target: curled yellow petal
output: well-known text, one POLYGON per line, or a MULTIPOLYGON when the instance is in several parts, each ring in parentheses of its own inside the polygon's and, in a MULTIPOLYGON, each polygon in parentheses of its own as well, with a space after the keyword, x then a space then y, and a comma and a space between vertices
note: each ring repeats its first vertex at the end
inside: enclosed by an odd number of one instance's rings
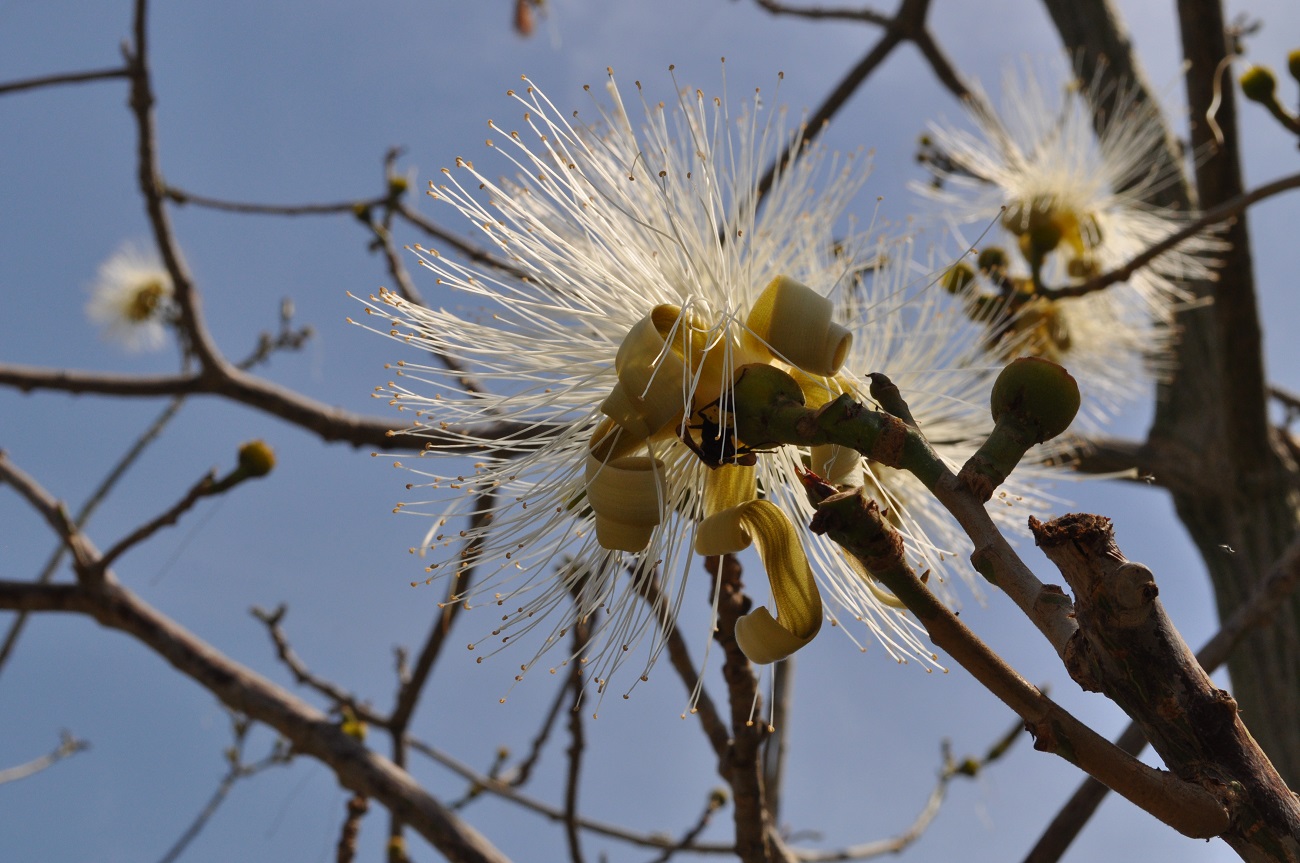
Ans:
POLYGON ((812 638, 803 639, 783 628, 778 620, 774 619, 766 607, 761 607, 737 620, 735 631, 737 644, 748 659, 755 664, 768 664, 786 658, 807 644, 812 638))
POLYGON ((604 460, 589 452, 586 465, 586 490, 588 502, 595 514, 597 541, 606 549, 634 552, 643 550, 648 546, 654 529, 662 520, 662 473, 665 466, 659 460, 643 456, 628 456, 604 460))
POLYGON ((844 363, 852 340, 852 332, 832 321, 833 303, 810 288, 785 276, 777 276, 761 293, 746 320, 746 340, 764 342, 771 351, 806 372, 823 375, 834 375, 844 363))
POLYGON ((685 391, 689 385, 689 377, 679 352, 671 349, 665 338, 676 324, 681 310, 674 306, 658 306, 629 330, 619 348, 615 361, 618 383, 600 409, 629 433, 642 439, 654 434, 680 416, 686 402, 685 391))
POLYGON ((703 514, 705 518, 755 499, 757 494, 756 470, 751 466, 727 464, 709 471, 706 476, 703 514))
POLYGON ((742 539, 746 541, 735 550, 745 547, 752 541, 756 546, 768 576, 777 616, 773 617, 766 607, 761 607, 738 620, 736 626, 737 643, 752 662, 766 664, 788 656, 811 641, 820 629, 823 617, 822 604, 809 564, 793 525, 777 506, 766 500, 752 500, 704 519, 697 533, 696 551, 702 554, 717 554, 722 552, 701 548, 701 539, 706 544, 736 544, 742 539))

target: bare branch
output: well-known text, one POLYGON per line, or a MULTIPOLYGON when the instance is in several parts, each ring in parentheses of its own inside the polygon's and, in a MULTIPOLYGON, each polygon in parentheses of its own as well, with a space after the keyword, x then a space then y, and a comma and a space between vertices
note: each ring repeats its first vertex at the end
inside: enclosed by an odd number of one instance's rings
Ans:
POLYGON ((223 363, 223 368, 216 373, 129 376, 95 372, 48 369, 10 364, 0 365, 0 386, 9 386, 23 391, 48 390, 72 393, 129 396, 171 396, 200 394, 221 396, 264 411, 314 433, 325 442, 342 442, 384 450, 420 450, 431 444, 445 451, 483 452, 482 444, 476 441, 487 439, 500 443, 493 449, 499 453, 509 452, 512 444, 548 432, 547 424, 500 421, 462 430, 422 428, 419 434, 393 430, 399 423, 333 408, 223 363))
POLYGON ((345 820, 341 829, 336 851, 336 857, 337 863, 351 863, 355 858, 356 853, 361 821, 367 812, 369 807, 368 801, 364 796, 354 795, 347 803, 345 820))
POLYGON ((77 586, 45 585, 0 581, 0 609, 72 612, 89 616, 109 628, 129 634, 219 698, 227 706, 275 729, 291 743, 296 753, 315 758, 332 770, 345 788, 374 799, 396 813, 451 860, 481 863, 503 863, 507 859, 473 828, 443 806, 407 774, 340 729, 339 725, 314 707, 224 655, 142 601, 109 575, 102 586, 92 590, 77 586))
POLYGON ((62 503, 56 500, 32 478, 11 462, 4 452, 0 450, 0 482, 9 484, 42 516, 62 542, 73 554, 76 569, 79 577, 91 570, 98 558, 98 551, 78 529, 69 517, 62 503))
MULTIPOLYGON (((585 747, 585 737, 581 707, 584 692, 583 663, 575 660, 570 668, 569 687, 572 697, 568 726, 570 737, 570 744, 567 750, 567 760, 563 810, 566 841, 572 863, 584 863, 578 823, 578 793, 585 747)), ((573 625, 572 634, 575 655, 580 655, 590 641, 590 626, 586 618, 578 618, 573 625)))
POLYGON ((1035 738, 1035 749, 1057 753, 1186 836, 1208 838, 1223 834, 1230 825, 1224 805, 1201 786, 1143 764, 1110 743, 1023 679, 931 594, 904 559, 902 537, 881 517, 879 508, 856 491, 823 497, 811 529, 826 534, 846 548, 894 592, 918 618, 935 644, 949 654, 991 692, 1020 715, 1035 738))

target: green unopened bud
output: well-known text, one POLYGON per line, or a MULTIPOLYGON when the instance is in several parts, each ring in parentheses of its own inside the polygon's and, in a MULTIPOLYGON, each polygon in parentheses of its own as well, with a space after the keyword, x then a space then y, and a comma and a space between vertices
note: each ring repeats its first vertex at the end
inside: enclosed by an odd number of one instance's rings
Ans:
POLYGON ((729 797, 727 789, 720 787, 715 787, 710 793, 708 806, 712 810, 716 810, 720 809, 727 804, 729 797))
POLYGON ((963 466, 959 479, 982 500, 987 501, 1016 466, 1030 447, 1056 437, 1066 430, 1077 414, 1081 401, 1077 382, 1065 369, 1053 362, 1037 357, 1022 357, 1011 362, 996 379, 991 394, 990 405, 995 427, 978 451, 963 466))
POLYGON ((270 473, 275 465, 275 456, 271 447, 261 440, 253 440, 241 445, 238 454, 238 460, 239 468, 249 477, 261 477, 270 473))
POLYGON ((397 175, 393 175, 388 178, 388 192, 391 197, 397 197, 405 193, 409 187, 409 181, 403 176, 397 175))
POLYGON ((996 270, 1005 270, 1007 263, 1007 256, 1005 251, 1000 247, 993 246, 986 248, 979 253, 977 260, 977 266, 981 271, 990 272, 996 270))
POLYGON ((993 386, 990 402, 991 411, 995 424, 1010 416, 1033 431, 1033 444, 1041 443, 1062 434, 1073 420, 1081 404, 1080 394, 1076 380, 1060 365, 1038 357, 1022 357, 1013 361, 1000 373, 993 386))
POLYGON ((1243 94, 1249 99, 1268 106, 1275 102, 1276 79, 1274 74, 1269 68, 1262 66, 1253 66, 1240 77, 1240 84, 1243 94))
POLYGON ((954 768, 954 773, 958 775, 962 775, 970 777, 974 777, 979 773, 980 765, 974 758, 968 757, 954 768))
POLYGON ((368 225, 372 222, 371 215, 371 211, 370 207, 363 204, 355 204, 352 208, 352 212, 355 218, 364 224, 368 225))
POLYGON ((961 262, 946 270, 940 280, 943 287, 947 292, 954 295, 962 292, 975 279, 975 273, 968 264, 961 262))
POLYGON ((1063 238, 1063 232, 1061 228, 1054 220, 1048 219, 1034 221, 1026 233, 1021 236, 1020 241, 1027 258, 1041 257, 1055 250, 1063 238))
POLYGON ((1288 53, 1288 68, 1289 72, 1294 79, 1300 82, 1300 47, 1288 53))

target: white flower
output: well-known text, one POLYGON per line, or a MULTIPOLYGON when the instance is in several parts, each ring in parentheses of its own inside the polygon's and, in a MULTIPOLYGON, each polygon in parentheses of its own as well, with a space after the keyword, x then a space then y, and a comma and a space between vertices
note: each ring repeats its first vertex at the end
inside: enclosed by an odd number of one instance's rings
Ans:
MULTIPOLYGON (((979 431, 956 428, 960 416, 987 426, 986 394, 976 404, 950 387, 953 378, 977 379, 985 369, 950 370, 938 364, 959 355, 952 334, 976 329, 957 310, 940 322, 936 303, 907 304, 906 280, 891 275, 858 279, 871 245, 852 223, 837 237, 836 224, 867 175, 859 159, 834 157, 811 144, 777 174, 759 209, 758 179, 790 137, 782 113, 765 112, 757 95, 749 109, 734 117, 723 100, 684 90, 672 107, 643 101, 645 123, 637 132, 610 77, 611 108, 594 128, 571 124, 531 83, 513 96, 525 109, 522 133, 492 125, 490 146, 505 154, 521 172, 516 183, 496 183, 463 159, 431 193, 471 219, 527 279, 471 269, 424 250, 423 261, 441 282, 487 310, 468 314, 415 306, 384 290, 366 309, 392 323, 381 332, 458 361, 488 390, 465 392, 458 371, 406 361, 380 394, 442 433, 499 419, 537 426, 511 441, 464 437, 464 444, 487 453, 468 473, 449 472, 447 445, 422 452, 429 465, 413 465, 431 499, 399 507, 437 519, 420 551, 435 556, 429 572, 454 578, 474 567, 460 599, 500 607, 500 626, 478 646, 533 638, 537 653, 520 667, 524 673, 581 618, 593 624, 593 639, 576 658, 593 661, 593 677, 602 689, 614 669, 639 651, 642 680, 665 643, 655 617, 676 620, 695 553, 717 554, 756 539, 773 589, 778 620, 753 612, 737 636, 755 661, 771 661, 808 642, 824 618, 839 623, 811 583, 875 634, 892 657, 935 663, 918 626, 888 594, 857 573, 837 547, 805 529, 811 510, 797 479, 805 464, 845 477, 864 467, 920 560, 937 565, 954 538, 924 489, 887 469, 791 447, 748 453, 728 428, 730 381, 744 363, 767 363, 794 372, 808 397, 839 390, 867 396, 857 373, 885 371, 916 392, 957 447, 966 447, 979 431), (821 296, 839 287, 841 310, 856 317, 850 332, 821 296), (651 580, 663 586, 653 609, 643 595, 651 580), (463 530, 456 519, 478 515, 478 525, 463 530)), ((750 573, 747 591, 762 598, 762 580, 750 573)))
POLYGON ((1016 323, 998 332, 1001 354, 1036 352, 1066 365, 1086 388, 1085 403, 1093 409, 1113 407, 1135 396, 1134 382, 1161 372, 1174 330, 1170 327, 1174 310, 1191 298, 1178 282, 1211 277, 1208 254, 1223 247, 1210 237, 1196 238, 1163 255, 1123 283, 1082 297, 1048 300, 1043 290, 1078 284, 1117 268, 1183 227, 1189 214, 1148 205, 1143 198, 1177 178, 1153 168, 1150 154, 1162 143, 1165 127, 1153 105, 1138 100, 1133 90, 1114 93, 1109 114, 1097 122, 1093 103, 1101 101, 1098 83, 1089 94, 1073 81, 1055 95, 1045 91, 1035 74, 1028 70, 1004 76, 1002 118, 977 108, 971 112, 977 133, 939 125, 933 127, 933 152, 926 155, 940 187, 921 190, 941 205, 944 217, 954 224, 976 223, 979 230, 998 224, 981 246, 1005 248, 1007 259, 1000 267, 980 267, 982 277, 974 288, 978 296, 1000 299, 1000 310, 1020 314, 1016 323))
POLYGON ((165 342, 172 311, 172 284, 170 276, 155 254, 142 251, 129 243, 123 245, 100 267, 86 307, 86 315, 103 329, 103 338, 118 343, 131 352, 159 349, 165 342))

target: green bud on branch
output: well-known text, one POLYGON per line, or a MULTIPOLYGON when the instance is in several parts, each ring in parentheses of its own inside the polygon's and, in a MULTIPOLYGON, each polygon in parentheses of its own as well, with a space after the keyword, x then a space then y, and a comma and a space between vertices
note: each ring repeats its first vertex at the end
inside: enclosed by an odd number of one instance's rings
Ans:
POLYGON ((1077 382, 1059 365, 1038 357, 1021 357, 1009 364, 996 379, 991 394, 990 405, 995 427, 985 442, 962 468, 958 478, 982 500, 987 501, 1015 467, 1030 447, 1054 438, 1066 430, 1076 415, 1081 401, 1077 382))

